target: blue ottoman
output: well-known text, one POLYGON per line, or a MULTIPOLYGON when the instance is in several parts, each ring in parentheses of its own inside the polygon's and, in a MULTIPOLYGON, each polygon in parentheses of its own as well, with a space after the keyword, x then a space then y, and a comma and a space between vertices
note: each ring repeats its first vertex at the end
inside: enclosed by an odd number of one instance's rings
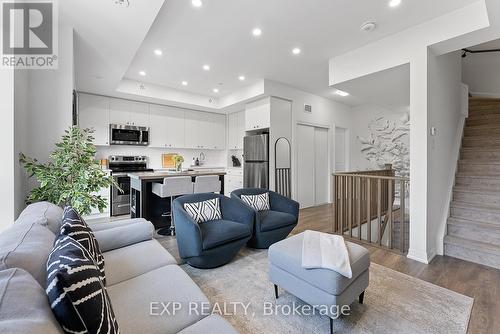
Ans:
MULTIPOLYGON (((303 234, 299 234, 274 244, 269 249, 269 277, 275 288, 276 298, 278 298, 278 286, 312 306, 328 306, 329 311, 331 306, 351 305, 359 296, 359 302, 363 303, 364 292, 369 284, 369 278, 370 256, 368 250, 357 244, 346 242, 352 270, 352 279, 347 278, 331 270, 323 269, 303 269, 302 264, 302 250, 303 234)), ((333 328, 333 318, 339 314, 330 313, 330 327, 333 328)))

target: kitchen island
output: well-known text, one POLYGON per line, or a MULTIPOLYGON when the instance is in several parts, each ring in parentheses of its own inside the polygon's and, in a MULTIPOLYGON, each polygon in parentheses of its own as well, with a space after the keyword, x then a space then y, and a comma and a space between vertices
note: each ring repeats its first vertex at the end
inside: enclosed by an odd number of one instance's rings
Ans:
POLYGON ((224 177, 227 173, 221 169, 208 170, 185 171, 179 172, 167 171, 139 172, 129 173, 130 181, 130 210, 132 218, 143 218, 153 223, 158 228, 167 227, 171 222, 165 218, 164 212, 170 211, 170 200, 167 198, 162 199, 152 193, 152 183, 163 183, 163 179, 168 177, 191 176, 194 183, 197 176, 218 175, 221 182, 221 194, 224 194, 224 177))

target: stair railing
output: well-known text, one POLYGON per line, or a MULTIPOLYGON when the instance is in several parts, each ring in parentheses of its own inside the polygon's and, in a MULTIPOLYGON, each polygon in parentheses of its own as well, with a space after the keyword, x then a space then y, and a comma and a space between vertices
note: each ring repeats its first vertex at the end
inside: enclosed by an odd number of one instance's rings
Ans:
POLYGON ((334 180, 333 189, 335 205, 334 222, 334 232, 348 238, 355 239, 380 247, 398 251, 406 254, 409 244, 409 224, 408 199, 409 179, 395 176, 393 170, 389 168, 382 170, 340 173, 334 174, 334 180))

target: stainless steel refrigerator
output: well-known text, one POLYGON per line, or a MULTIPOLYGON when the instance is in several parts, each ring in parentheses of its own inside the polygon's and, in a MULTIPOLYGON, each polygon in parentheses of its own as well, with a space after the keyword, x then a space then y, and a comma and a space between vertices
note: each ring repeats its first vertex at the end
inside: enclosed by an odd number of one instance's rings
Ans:
POLYGON ((269 189, 269 134, 261 134, 259 135, 252 135, 244 138, 244 188, 260 188, 269 189))

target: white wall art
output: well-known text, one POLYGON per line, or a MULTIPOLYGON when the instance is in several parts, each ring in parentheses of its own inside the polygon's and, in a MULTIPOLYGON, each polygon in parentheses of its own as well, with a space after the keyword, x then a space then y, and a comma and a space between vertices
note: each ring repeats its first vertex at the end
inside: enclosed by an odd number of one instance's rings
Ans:
POLYGON ((358 137, 361 144, 361 151, 367 160, 376 165, 382 169, 387 164, 391 164, 397 176, 409 178, 410 166, 410 141, 410 118, 407 112, 403 116, 396 120, 389 120, 384 117, 377 117, 368 124, 369 133, 367 137, 358 137))

